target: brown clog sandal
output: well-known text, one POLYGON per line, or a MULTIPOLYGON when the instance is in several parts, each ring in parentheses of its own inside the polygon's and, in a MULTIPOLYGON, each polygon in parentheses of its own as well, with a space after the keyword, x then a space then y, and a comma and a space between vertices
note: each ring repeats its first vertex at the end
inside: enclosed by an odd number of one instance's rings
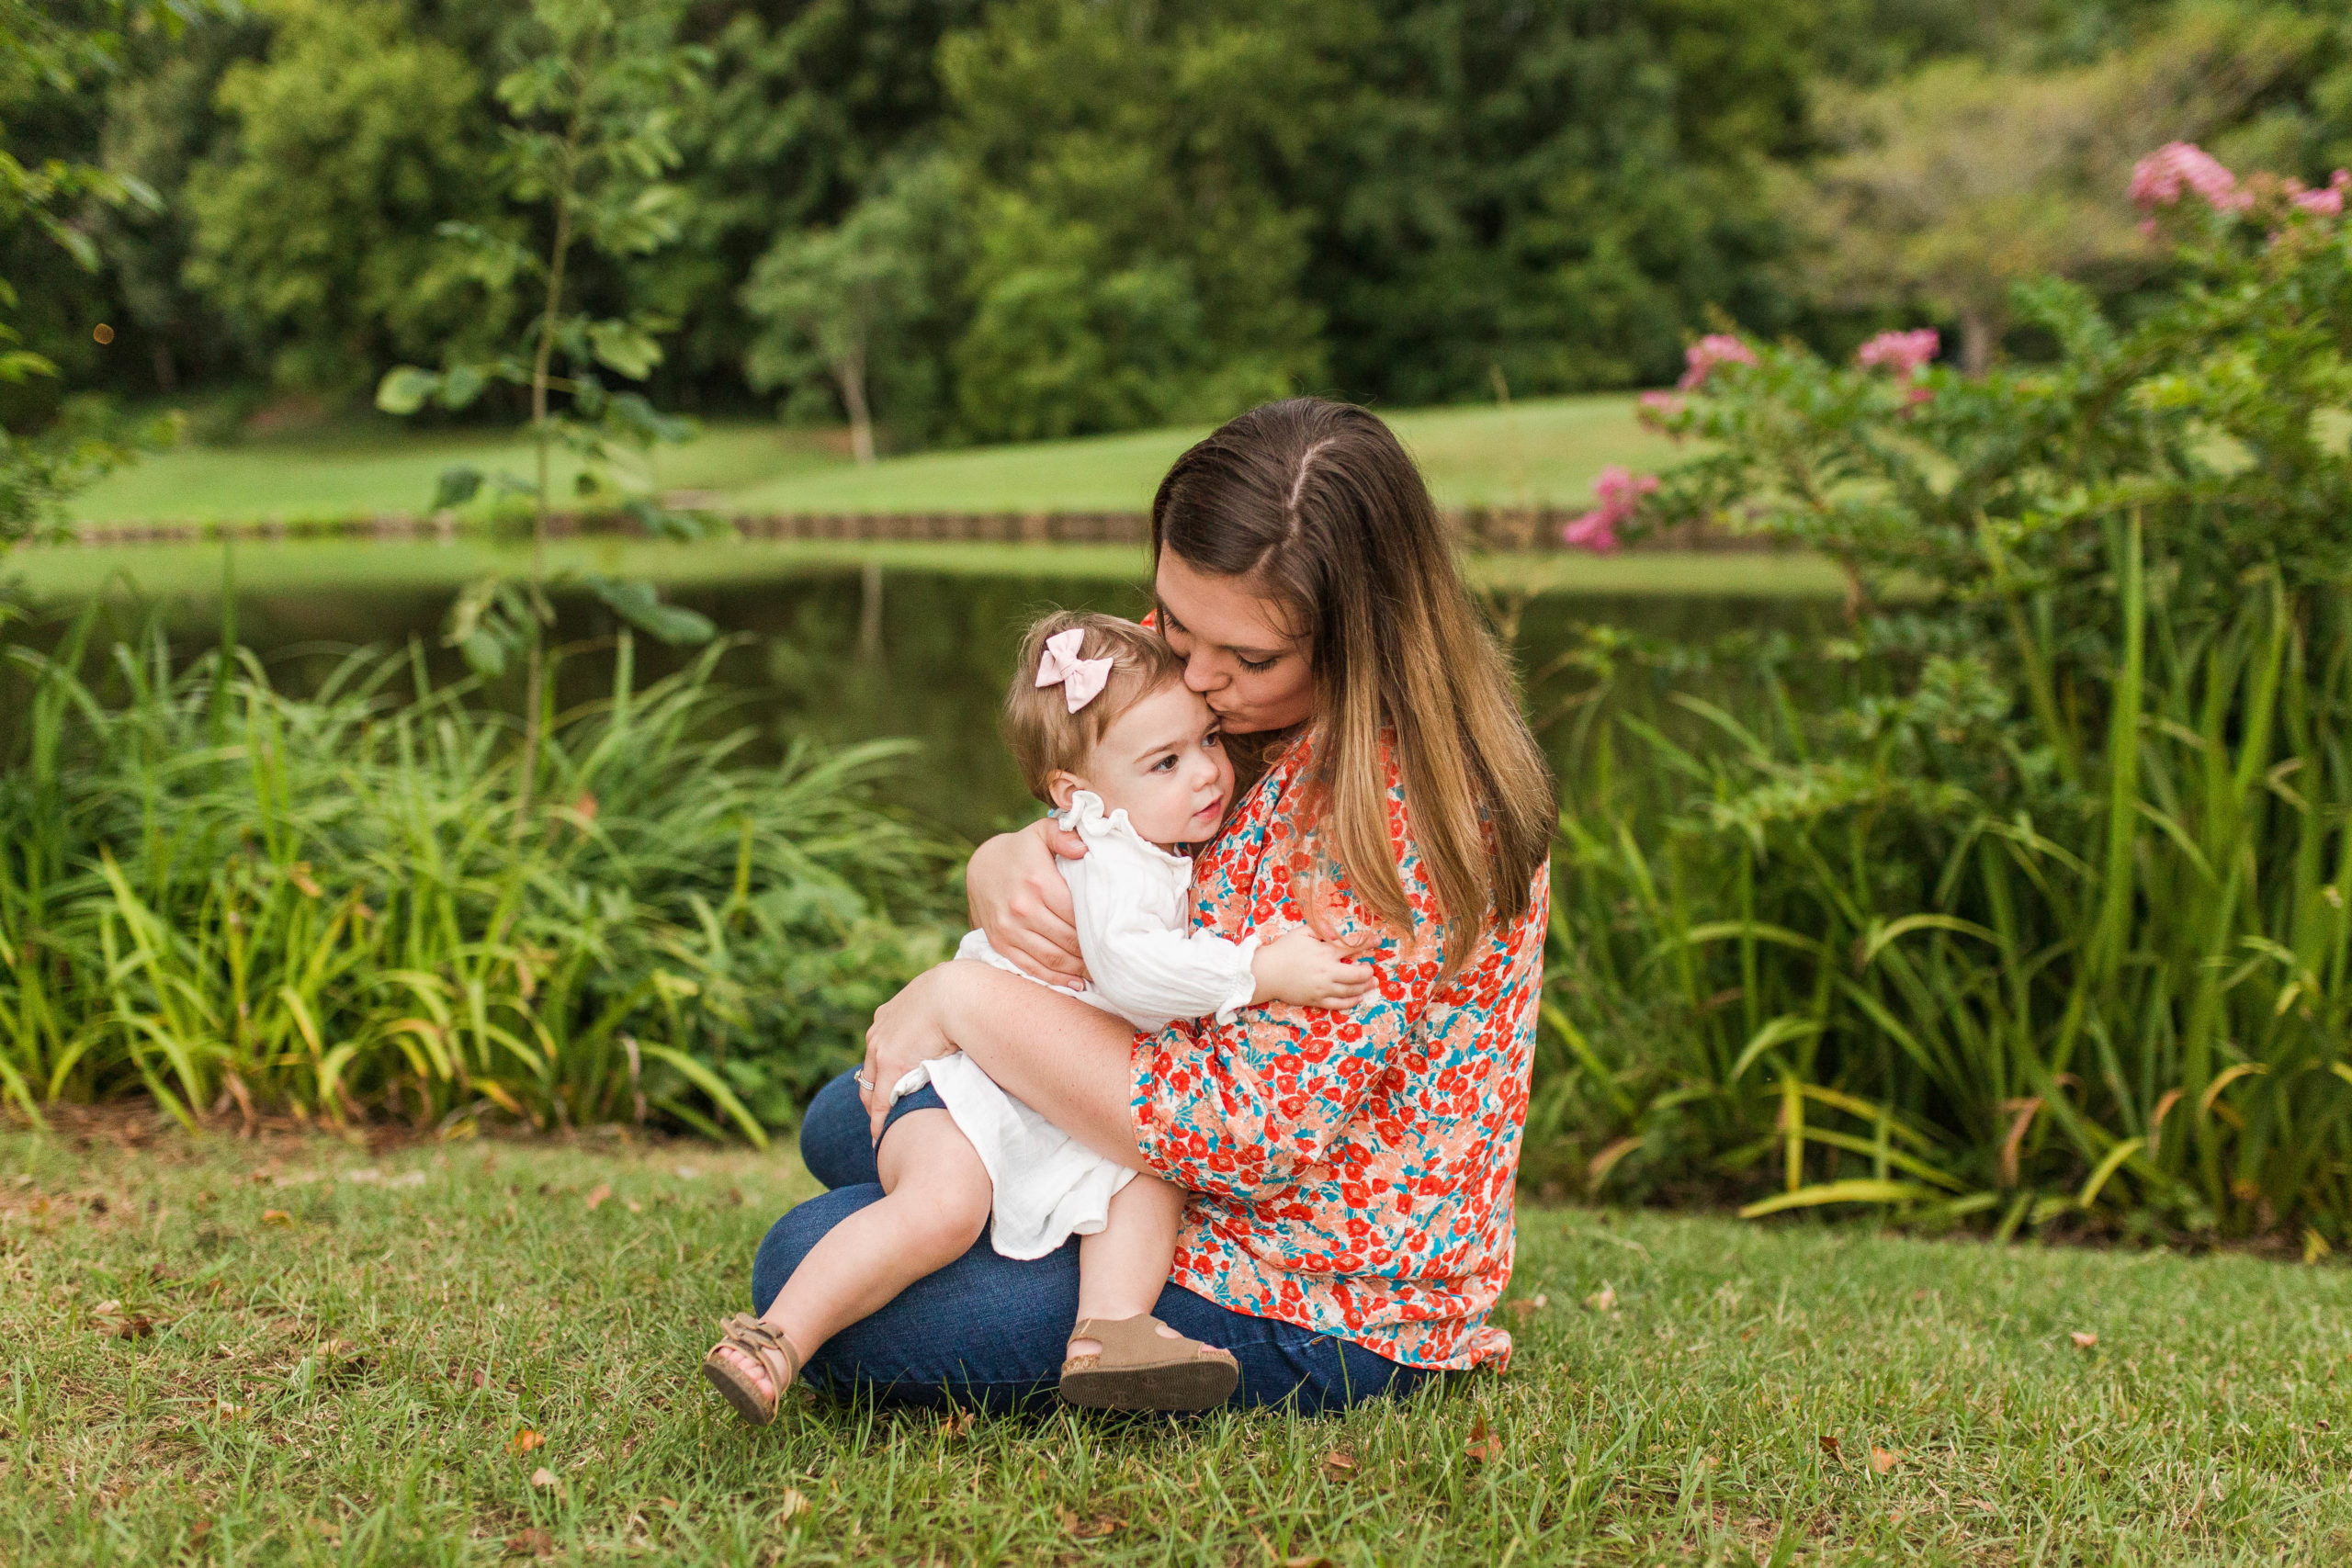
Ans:
POLYGON ((1188 1412, 1207 1409, 1226 1402, 1238 1383, 1238 1363, 1231 1354, 1190 1338, 1164 1337, 1158 1318, 1145 1314, 1120 1320, 1080 1320, 1069 1340, 1092 1339, 1102 1346, 1100 1354, 1072 1355, 1063 1364, 1058 1389, 1064 1400, 1083 1407, 1127 1411, 1188 1412))
POLYGON ((721 1323, 722 1337, 702 1361, 702 1373, 751 1425, 763 1427, 775 1420, 782 1395, 797 1376, 802 1363, 796 1350, 783 1335, 759 1320, 740 1313, 721 1323), (760 1365, 768 1373, 774 1393, 763 1393, 737 1363, 719 1355, 720 1349, 731 1349, 760 1365))

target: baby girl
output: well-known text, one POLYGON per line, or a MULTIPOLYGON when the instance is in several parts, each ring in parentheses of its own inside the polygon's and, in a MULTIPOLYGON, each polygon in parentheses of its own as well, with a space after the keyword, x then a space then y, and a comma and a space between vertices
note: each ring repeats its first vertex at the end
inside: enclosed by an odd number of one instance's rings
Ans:
MULTIPOLYGON (((1078 1314, 1058 1383, 1063 1397, 1081 1406, 1191 1411, 1221 1404, 1237 1386, 1238 1365, 1227 1352, 1177 1335, 1150 1314, 1170 1270, 1185 1192, 1079 1145, 957 1054, 926 1063, 899 1082, 876 1161, 886 1197, 840 1223, 809 1252, 762 1317, 734 1316, 702 1365, 706 1376, 754 1425, 773 1420, 780 1393, 820 1344, 967 1250, 985 1229, 1000 1255, 1033 1259, 1080 1237, 1078 1314)), ((1115 616, 1060 612, 1031 627, 1005 706, 1005 733, 1028 785, 1088 847, 1083 859, 1058 863, 1069 886, 1090 984, 1073 994, 1146 1030, 1272 1001, 1336 1009, 1354 1007, 1372 985, 1372 969, 1302 929, 1265 943, 1188 931, 1191 849, 1215 837, 1234 792, 1234 772, 1207 703, 1183 684, 1182 663, 1155 633, 1115 616)), ((956 957, 1014 969, 976 930, 964 938, 956 957)))

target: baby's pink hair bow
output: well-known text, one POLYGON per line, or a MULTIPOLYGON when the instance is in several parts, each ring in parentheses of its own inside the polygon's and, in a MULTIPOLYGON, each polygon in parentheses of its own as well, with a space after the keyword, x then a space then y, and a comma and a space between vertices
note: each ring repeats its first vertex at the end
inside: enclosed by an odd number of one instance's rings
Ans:
POLYGON ((1081 709, 1105 688, 1114 660, 1110 656, 1084 660, 1078 656, 1084 640, 1084 628, 1073 627, 1047 638, 1035 682, 1040 688, 1060 683, 1064 688, 1068 712, 1074 713, 1081 709))

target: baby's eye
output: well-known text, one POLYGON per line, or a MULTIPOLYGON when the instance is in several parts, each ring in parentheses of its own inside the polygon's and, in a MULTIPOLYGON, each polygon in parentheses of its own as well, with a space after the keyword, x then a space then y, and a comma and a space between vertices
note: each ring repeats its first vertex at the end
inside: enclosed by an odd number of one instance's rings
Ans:
POLYGON ((1215 749, 1220 747, 1222 739, 1220 733, 1212 731, 1204 736, 1202 742, 1204 749, 1215 749))
POLYGON ((1153 763, 1151 771, 1157 773, 1170 771, 1176 764, 1177 759, 1173 753, 1163 756, 1153 763))

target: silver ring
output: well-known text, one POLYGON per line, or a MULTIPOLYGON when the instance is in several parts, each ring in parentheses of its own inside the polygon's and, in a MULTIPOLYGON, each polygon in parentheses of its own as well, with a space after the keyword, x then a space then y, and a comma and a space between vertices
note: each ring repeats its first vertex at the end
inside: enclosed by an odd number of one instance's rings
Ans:
POLYGON ((854 1081, 861 1088, 869 1089, 873 1087, 871 1081, 864 1072, 854 1073, 854 1081))

